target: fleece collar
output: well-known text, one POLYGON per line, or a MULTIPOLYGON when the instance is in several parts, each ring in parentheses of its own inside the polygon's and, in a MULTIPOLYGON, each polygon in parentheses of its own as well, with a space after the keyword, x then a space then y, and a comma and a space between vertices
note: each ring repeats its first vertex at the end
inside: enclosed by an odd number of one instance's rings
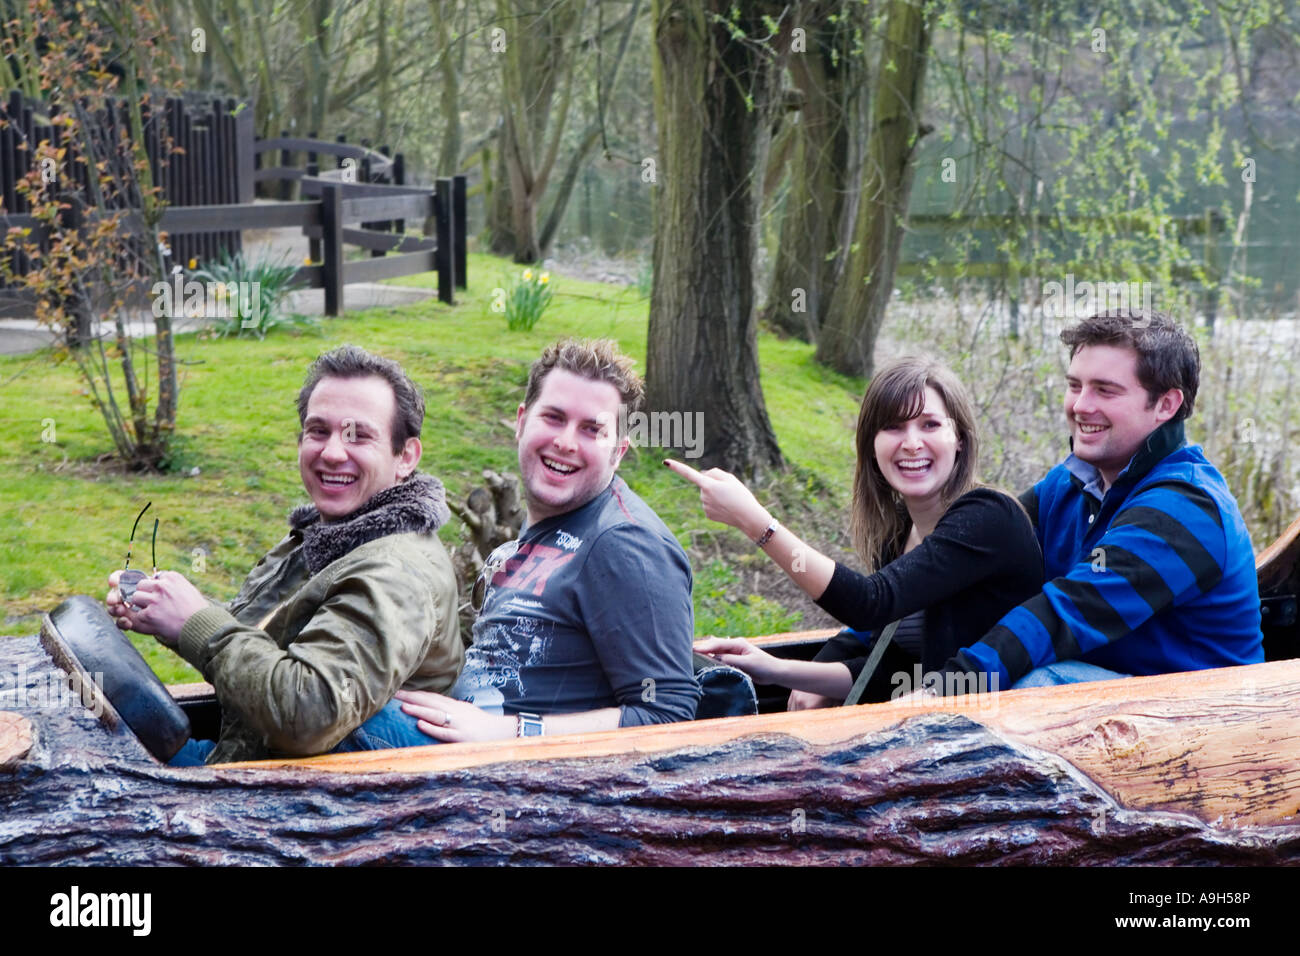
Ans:
POLYGON ((416 472, 407 480, 375 494, 360 508, 345 518, 330 522, 322 521, 315 505, 297 506, 288 517, 291 528, 302 533, 304 556, 311 574, 315 575, 332 562, 371 540, 394 534, 413 532, 435 532, 450 516, 445 499, 445 489, 437 478, 416 472))

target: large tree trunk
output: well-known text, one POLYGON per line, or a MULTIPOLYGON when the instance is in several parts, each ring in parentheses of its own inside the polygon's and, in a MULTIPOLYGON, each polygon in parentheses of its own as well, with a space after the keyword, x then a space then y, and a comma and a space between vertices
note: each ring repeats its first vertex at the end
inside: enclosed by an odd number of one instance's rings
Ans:
POLYGON ((786 197, 775 266, 762 319, 805 341, 814 342, 828 314, 833 289, 844 261, 842 235, 850 191, 851 130, 859 115, 854 109, 864 78, 859 57, 853 55, 854 20, 846 15, 842 3, 819 7, 817 20, 801 19, 798 24, 808 31, 805 51, 791 49, 788 61, 791 76, 801 95, 797 123, 792 130, 794 145, 789 165, 789 191, 786 197), (834 22, 829 21, 828 13, 839 13, 834 22))
MULTIPOLYGON (((316 3, 304 4, 300 24, 300 41, 304 44, 306 69, 302 78, 302 89, 306 107, 306 127, 293 127, 293 120, 300 116, 303 103, 286 104, 284 121, 300 136, 325 128, 329 94, 333 78, 332 61, 334 30, 337 17, 342 14, 332 8, 330 0, 322 0, 316 3)), ((270 65, 271 55, 265 41, 266 30, 258 30, 264 60, 270 65)))
POLYGON ((392 99, 393 80, 392 59, 389 41, 389 21, 388 0, 376 0, 375 12, 376 22, 376 66, 379 74, 376 95, 376 113, 374 131, 374 141, 377 145, 385 143, 388 137, 392 99))
MULTIPOLYGON (((703 464, 748 475, 783 466, 782 458, 766 412, 759 381, 754 284, 758 202, 774 67, 769 58, 752 44, 734 39, 726 25, 711 19, 734 10, 725 0, 657 0, 653 7, 656 53, 654 71, 656 115, 659 137, 653 260, 654 276, 647 346, 648 402, 653 410, 703 415, 703 464)), ((744 5, 735 26, 750 36, 763 35, 760 3, 744 5)))
POLYGON ((836 286, 818 342, 816 360, 845 373, 869 376, 873 370, 874 345, 892 293, 912 179, 912 155, 920 129, 919 118, 929 35, 922 8, 917 0, 890 0, 886 36, 875 92, 872 120, 853 241, 844 273, 836 286))
POLYGON ((511 231, 514 237, 513 260, 518 263, 533 263, 542 259, 537 231, 537 206, 541 193, 520 139, 521 129, 520 118, 508 112, 504 118, 501 156, 503 160, 504 181, 509 185, 511 231))

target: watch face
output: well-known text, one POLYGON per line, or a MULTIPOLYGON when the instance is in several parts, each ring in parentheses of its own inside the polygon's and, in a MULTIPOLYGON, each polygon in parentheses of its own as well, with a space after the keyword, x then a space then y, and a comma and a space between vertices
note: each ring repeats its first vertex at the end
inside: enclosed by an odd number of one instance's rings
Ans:
POLYGON ((519 717, 522 729, 522 736, 538 736, 543 735, 543 725, 540 715, 528 713, 520 713, 519 717))

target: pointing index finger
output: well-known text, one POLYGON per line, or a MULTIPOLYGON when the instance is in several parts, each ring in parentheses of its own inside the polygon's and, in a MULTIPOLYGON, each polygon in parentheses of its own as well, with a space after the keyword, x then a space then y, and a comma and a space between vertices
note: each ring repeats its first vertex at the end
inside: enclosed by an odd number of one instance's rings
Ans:
POLYGON ((705 486, 706 480, 697 470, 683 463, 669 459, 665 459, 663 464, 675 473, 701 488, 705 486))

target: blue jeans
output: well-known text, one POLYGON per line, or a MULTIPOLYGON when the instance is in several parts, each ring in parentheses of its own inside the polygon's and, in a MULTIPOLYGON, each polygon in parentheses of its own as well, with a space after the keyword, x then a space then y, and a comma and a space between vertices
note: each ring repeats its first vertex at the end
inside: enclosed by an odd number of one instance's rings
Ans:
POLYGON ((1012 685, 1012 689, 1053 686, 1115 679, 1132 676, 1108 670, 1079 660, 1058 661, 1058 662, 1034 669, 1012 685))
MULTIPOLYGON (((401 701, 393 699, 383 708, 342 740, 331 752, 338 753, 436 744, 441 742, 418 731, 416 718, 401 712, 401 701)), ((167 764, 174 767, 202 766, 216 745, 215 741, 190 739, 167 764)))
POLYGON ((207 756, 215 749, 216 741, 208 740, 198 740, 190 738, 168 763, 169 766, 178 767, 204 766, 207 756))
POLYGON ((440 741, 421 732, 417 726, 417 719, 401 711, 402 701, 393 698, 379 711, 341 741, 331 752, 340 753, 436 744, 440 741))

